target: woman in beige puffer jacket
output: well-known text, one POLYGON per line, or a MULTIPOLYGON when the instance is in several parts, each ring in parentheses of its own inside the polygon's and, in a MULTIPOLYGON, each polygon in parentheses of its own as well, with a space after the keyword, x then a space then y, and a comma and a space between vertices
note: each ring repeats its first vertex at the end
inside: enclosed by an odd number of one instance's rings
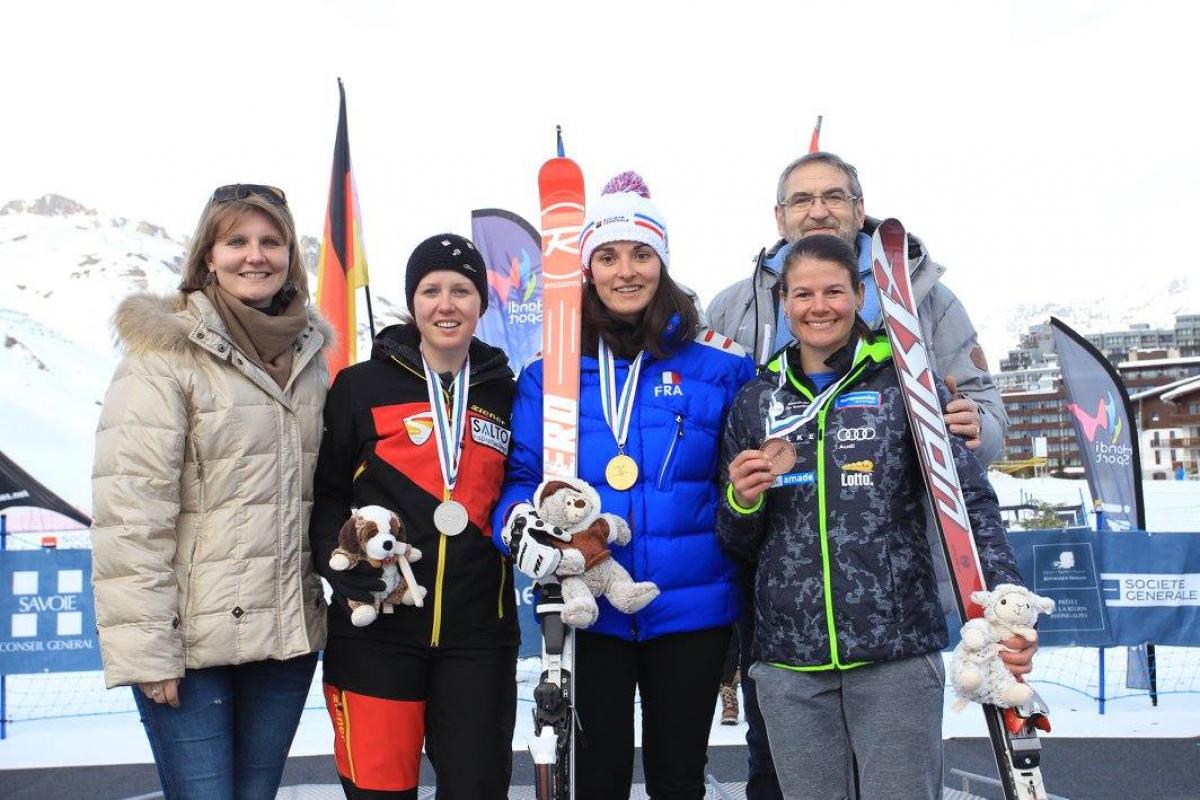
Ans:
POLYGON ((186 262, 179 296, 134 295, 120 305, 113 324, 125 352, 107 393, 97 433, 94 473, 93 577, 100 642, 107 686, 133 685, 168 798, 212 789, 217 795, 274 796, 325 635, 325 603, 320 580, 312 569, 307 530, 328 375, 321 351, 333 341, 329 329, 307 305, 307 291, 292 220, 281 191, 244 184, 219 188, 206 207, 186 262), (213 719, 197 716, 211 708, 213 719))

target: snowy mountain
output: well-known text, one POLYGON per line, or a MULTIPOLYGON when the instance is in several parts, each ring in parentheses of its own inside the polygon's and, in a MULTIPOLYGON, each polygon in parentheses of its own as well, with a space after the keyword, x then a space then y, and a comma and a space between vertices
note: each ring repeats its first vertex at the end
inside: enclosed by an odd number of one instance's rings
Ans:
MULTIPOLYGON (((108 323, 120 299, 137 291, 174 292, 189 238, 146 221, 138 221, 92 209, 66 197, 47 195, 33 201, 12 201, 0 208, 0 377, 0 449, 67 501, 83 509, 90 510, 90 478, 94 432, 104 394, 119 356, 108 323)), ((402 308, 381 297, 374 297, 377 326, 393 323, 402 308)), ((303 256, 311 270, 317 260, 319 240, 302 236, 303 256)), ((369 341, 365 309, 360 312, 359 354, 367 353, 369 341)))
MULTIPOLYGON (((1018 346, 1019 339, 1034 325, 1048 322, 1051 316, 1057 317, 1082 334, 1087 334, 1125 330, 1138 323, 1148 324, 1152 328, 1173 329, 1177 313, 1200 313, 1200 282, 1182 278, 1123 282, 1118 289, 1111 287, 1082 287, 1068 299, 997 307, 961 293, 979 333, 979 337, 993 369, 998 369, 999 361, 1018 346)), ((1040 296, 1031 292, 1030 297, 1040 296)))

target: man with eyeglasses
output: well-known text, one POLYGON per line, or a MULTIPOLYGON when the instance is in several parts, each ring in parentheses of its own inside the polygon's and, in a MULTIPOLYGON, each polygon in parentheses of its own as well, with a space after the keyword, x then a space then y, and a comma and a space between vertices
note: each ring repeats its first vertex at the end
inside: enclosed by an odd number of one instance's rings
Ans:
MULTIPOLYGON (((870 263, 871 236, 878 223, 865 215, 863 193, 856 169, 835 154, 815 151, 793 161, 782 173, 778 182, 775 218, 781 238, 771 249, 759 252, 752 276, 727 287, 712 301, 707 312, 710 327, 730 337, 754 354, 760 365, 793 338, 783 316, 778 291, 780 269, 791 243, 807 235, 834 234, 851 244, 859 255, 860 271, 866 285, 866 301, 860 314, 873 328, 881 324, 881 313, 870 263)), ((922 241, 910 234, 909 260, 923 333, 938 373, 955 385, 957 395, 945 409, 950 432, 964 437, 982 463, 989 464, 1001 451, 1008 420, 974 327, 960 301, 939 281, 946 268, 932 261, 922 241)))
MULTIPOLYGON (((874 329, 883 322, 871 265, 871 237, 879 222, 865 215, 863 193, 856 168, 836 155, 815 151, 793 161, 781 174, 777 188, 775 218, 781 239, 769 250, 759 251, 752 274, 720 292, 706 311, 711 328, 736 340, 762 364, 792 340, 779 297, 780 272, 791 243, 811 234, 837 235, 856 249, 865 288, 865 301, 859 315, 874 329)), ((994 383, 974 327, 959 299, 939 281, 946 269, 932 260, 922 240, 910 234, 908 256, 923 336, 930 351, 932 365, 954 394, 944 411, 949 432, 962 436, 985 467, 1001 452, 1008 423, 998 388, 994 383)), ((753 683, 745 674, 751 659, 752 616, 748 613, 740 629, 744 713, 748 724, 749 774, 746 797, 750 800, 781 798, 753 683)), ((944 609, 954 605, 943 562, 934 557, 944 609)), ((1033 650, 1022 647, 1020 652, 1004 655, 1006 662, 1027 664, 1033 650)))

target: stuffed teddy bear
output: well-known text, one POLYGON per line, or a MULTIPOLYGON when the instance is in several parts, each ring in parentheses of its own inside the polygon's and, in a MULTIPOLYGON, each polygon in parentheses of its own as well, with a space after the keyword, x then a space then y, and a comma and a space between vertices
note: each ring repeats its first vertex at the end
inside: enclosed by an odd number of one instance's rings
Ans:
POLYGON ((659 588, 653 582, 634 582, 624 567, 611 557, 608 544, 626 545, 632 535, 626 522, 613 514, 600 512, 600 496, 588 483, 575 479, 557 478, 542 482, 534 494, 533 503, 539 517, 552 528, 559 528, 566 538, 548 537, 546 542, 561 550, 561 558, 556 573, 560 579, 564 604, 562 620, 575 628, 587 628, 598 619, 599 609, 594 597, 605 596, 616 609, 627 614, 637 613, 659 595, 659 588))
POLYGON ((427 590, 417 583, 409 565, 422 557, 420 550, 406 544, 403 527, 397 515, 382 507, 371 505, 356 510, 339 531, 338 546, 331 555, 329 565, 334 571, 345 571, 364 561, 375 567, 381 568, 385 589, 371 594, 375 597, 373 604, 347 599, 353 625, 360 627, 372 624, 380 612, 392 614, 395 604, 422 606, 427 590))
POLYGON ((1006 708, 1024 705, 1034 697, 1034 690, 1027 684, 1017 680, 1000 659, 1000 641, 1017 634, 1032 642, 1037 640, 1037 632, 1033 627, 1040 613, 1052 613, 1054 601, 1039 596, 1024 587, 1012 584, 1000 584, 992 591, 977 591, 972 593, 971 600, 983 608, 983 616, 970 620, 962 627, 961 640, 954 650, 951 671, 951 682, 958 699, 953 707, 957 712, 972 701, 1006 708))

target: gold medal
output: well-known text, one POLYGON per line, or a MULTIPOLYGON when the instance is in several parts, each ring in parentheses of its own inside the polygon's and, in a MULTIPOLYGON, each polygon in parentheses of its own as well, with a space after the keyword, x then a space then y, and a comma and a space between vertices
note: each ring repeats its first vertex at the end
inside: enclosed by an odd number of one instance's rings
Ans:
POLYGON ((795 465, 797 458, 795 448, 790 442, 783 438, 770 438, 762 443, 760 449, 769 462, 771 475, 781 475, 786 473, 795 465))
POLYGON ((636 483, 639 471, 636 463, 630 456, 619 454, 609 461, 605 470, 605 478, 610 487, 619 491, 626 491, 636 483))

